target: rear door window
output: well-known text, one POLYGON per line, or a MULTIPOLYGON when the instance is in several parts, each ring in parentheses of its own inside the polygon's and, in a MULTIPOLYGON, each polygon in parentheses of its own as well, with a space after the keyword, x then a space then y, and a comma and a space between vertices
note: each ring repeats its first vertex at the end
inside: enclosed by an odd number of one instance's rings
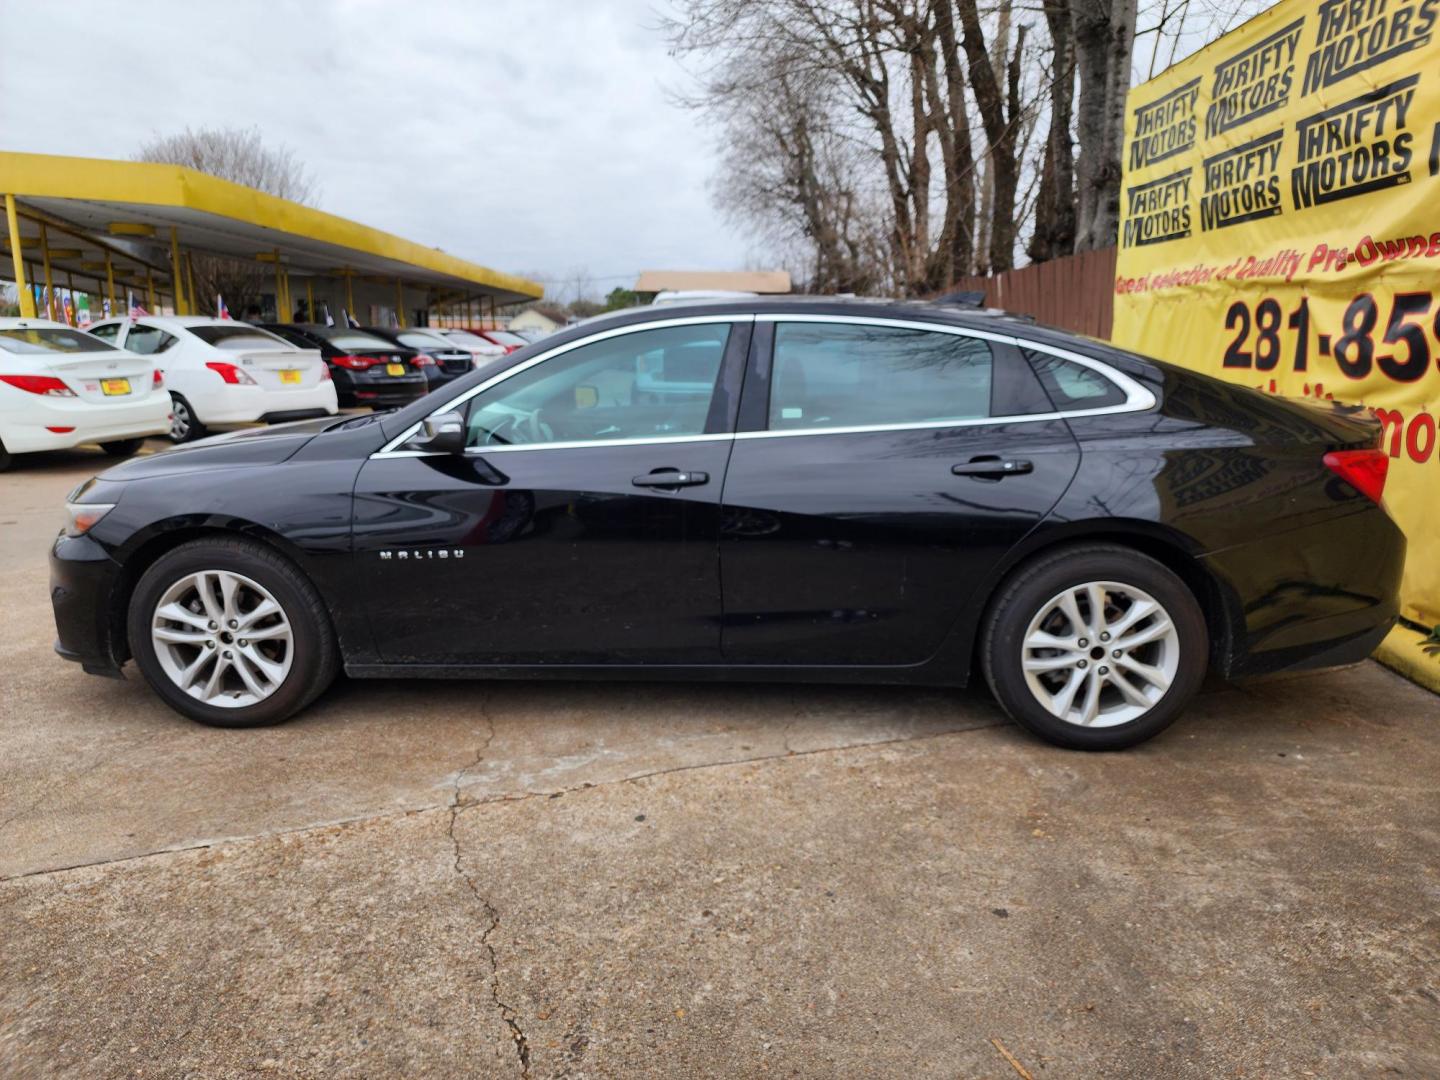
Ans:
POLYGON ((769 409, 769 429, 782 432, 843 427, 880 427, 936 424, 989 417, 994 356, 987 341, 955 334, 880 325, 781 322, 776 326, 769 409))

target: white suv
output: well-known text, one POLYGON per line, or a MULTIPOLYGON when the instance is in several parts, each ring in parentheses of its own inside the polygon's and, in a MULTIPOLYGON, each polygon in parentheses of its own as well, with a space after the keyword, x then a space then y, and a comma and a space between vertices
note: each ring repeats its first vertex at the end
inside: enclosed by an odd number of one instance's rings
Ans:
POLYGON ((172 399, 171 439, 183 443, 203 436, 210 429, 256 422, 278 423, 338 413, 337 396, 327 367, 318 350, 300 348, 264 330, 242 322, 198 316, 143 316, 136 319, 111 319, 93 325, 90 332, 136 353, 153 357, 162 371, 172 399))

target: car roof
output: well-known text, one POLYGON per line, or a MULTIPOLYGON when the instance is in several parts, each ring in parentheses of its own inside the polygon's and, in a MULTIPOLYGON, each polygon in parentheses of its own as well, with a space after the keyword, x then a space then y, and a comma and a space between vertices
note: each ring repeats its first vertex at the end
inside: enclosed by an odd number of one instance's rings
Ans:
POLYGON ((700 300, 634 307, 593 317, 573 326, 594 327, 607 322, 621 325, 628 322, 687 318, 706 315, 789 314, 862 316, 931 321, 1001 333, 1013 333, 1019 326, 1032 324, 1024 317, 996 310, 933 301, 845 296, 760 296, 719 300, 700 300))

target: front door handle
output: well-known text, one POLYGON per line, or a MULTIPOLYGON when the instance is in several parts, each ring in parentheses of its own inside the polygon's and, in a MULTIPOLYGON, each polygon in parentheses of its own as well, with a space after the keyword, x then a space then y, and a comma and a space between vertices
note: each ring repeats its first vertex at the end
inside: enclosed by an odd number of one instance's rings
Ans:
POLYGON ((673 488, 702 485, 709 482, 708 472, 668 469, 654 471, 650 473, 633 477, 632 484, 638 487, 673 488))
POLYGON ((994 456, 976 457, 966 463, 953 465, 951 470, 954 475, 993 479, 1001 479, 1007 476, 1030 473, 1034 470, 1032 461, 1020 459, 1004 459, 994 456))

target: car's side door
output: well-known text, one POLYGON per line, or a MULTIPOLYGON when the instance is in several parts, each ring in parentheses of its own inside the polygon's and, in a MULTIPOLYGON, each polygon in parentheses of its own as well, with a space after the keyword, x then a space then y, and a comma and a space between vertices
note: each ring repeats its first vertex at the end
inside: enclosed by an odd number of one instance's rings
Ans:
POLYGON ((723 493, 721 559, 725 615, 721 648, 726 662, 743 664, 904 665, 921 663, 936 652, 974 589, 1007 553, 1060 500, 1080 460, 1075 441, 1011 338, 937 323, 833 316, 762 316, 758 322, 736 439, 723 493))
POLYGON ((357 592, 368 608, 378 655, 385 663, 525 665, 633 663, 713 663, 719 659, 720 587, 718 569, 719 496, 728 458, 750 330, 748 317, 696 317, 604 331, 532 358, 437 408, 464 411, 466 450, 444 456, 407 449, 403 435, 364 464, 355 489, 354 544, 357 592))

